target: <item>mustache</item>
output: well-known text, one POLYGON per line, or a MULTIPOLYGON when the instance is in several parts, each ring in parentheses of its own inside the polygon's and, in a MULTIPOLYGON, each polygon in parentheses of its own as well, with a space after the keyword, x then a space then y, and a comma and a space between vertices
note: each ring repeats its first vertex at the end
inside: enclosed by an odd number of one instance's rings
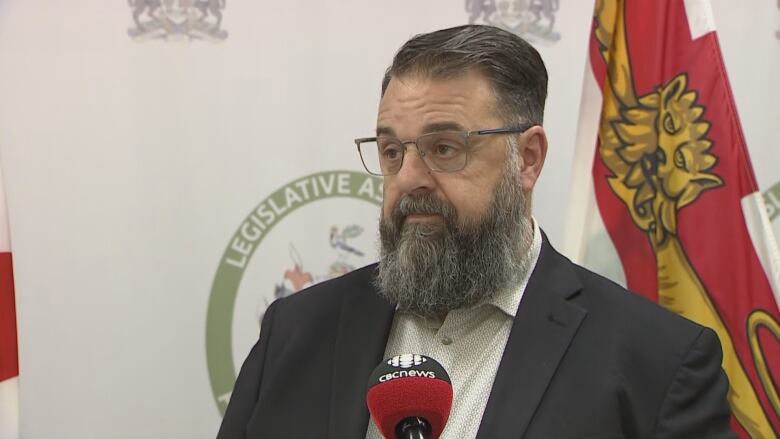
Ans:
POLYGON ((456 219, 456 212, 453 205, 445 201, 430 193, 416 195, 404 195, 395 206, 391 212, 391 220, 393 224, 400 228, 407 216, 414 214, 439 214, 448 222, 456 219))

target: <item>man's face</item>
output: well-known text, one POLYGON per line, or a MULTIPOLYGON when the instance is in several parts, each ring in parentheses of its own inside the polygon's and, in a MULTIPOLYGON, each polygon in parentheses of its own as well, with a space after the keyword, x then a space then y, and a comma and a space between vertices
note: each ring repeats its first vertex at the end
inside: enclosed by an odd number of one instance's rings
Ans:
MULTIPOLYGON (((464 131, 503 127, 503 123, 497 115, 495 98, 488 82, 480 72, 472 71, 450 79, 434 79, 418 76, 407 76, 391 80, 379 105, 377 128, 378 133, 392 135, 403 140, 412 140, 425 133, 440 131, 442 127, 464 131)), ((422 160, 414 146, 409 144, 401 169, 397 174, 385 177, 384 188, 383 217, 389 218, 393 209, 403 196, 429 193, 452 205, 461 223, 476 223, 481 219, 493 197, 493 190, 503 171, 507 155, 506 138, 502 135, 482 136, 473 136, 470 140, 471 150, 467 165, 463 170, 451 173, 431 172, 422 160)), ((411 214, 406 218, 405 222, 435 223, 443 221, 439 215, 411 214)))
MULTIPOLYGON (((463 170, 451 173, 430 172, 413 147, 408 148, 399 174, 386 177, 383 213, 380 225, 381 253, 377 282, 380 293, 406 311, 425 316, 442 316, 451 310, 469 307, 485 301, 502 291, 515 287, 528 268, 526 257, 533 235, 518 157, 509 156, 506 136, 483 136, 475 139, 468 163, 463 170)), ((423 134, 442 129, 470 130, 501 127, 501 121, 495 115, 493 94, 481 74, 471 73, 458 78, 445 80, 411 78, 391 81, 380 105, 378 133, 397 136, 403 140, 414 139, 423 134)))

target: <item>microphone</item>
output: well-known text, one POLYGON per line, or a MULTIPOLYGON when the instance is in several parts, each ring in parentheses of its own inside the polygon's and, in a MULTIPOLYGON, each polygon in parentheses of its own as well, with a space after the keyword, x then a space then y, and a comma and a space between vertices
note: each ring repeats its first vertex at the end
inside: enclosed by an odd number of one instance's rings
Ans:
POLYGON ((378 365, 370 376, 366 398, 369 411, 380 431, 386 439, 438 439, 444 428, 450 414, 453 394, 451 381, 443 366, 431 357, 415 354, 405 354, 387 359, 378 365))

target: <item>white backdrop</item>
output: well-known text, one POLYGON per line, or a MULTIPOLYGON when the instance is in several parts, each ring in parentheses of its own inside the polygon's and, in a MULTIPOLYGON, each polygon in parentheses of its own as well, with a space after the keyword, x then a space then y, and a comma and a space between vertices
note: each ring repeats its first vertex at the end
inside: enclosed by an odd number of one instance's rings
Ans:
MULTIPOLYGON (((464 0, 367 0, 274 2, 231 0, 223 7, 220 31, 203 31, 216 22, 214 15, 186 30, 184 16, 174 14, 192 1, 162 1, 174 25, 145 33, 134 24, 131 5, 121 0, 3 0, 0 4, 0 161, 5 175, 14 253, 20 341, 21 430, 23 438, 213 438, 226 396, 212 380, 233 373, 257 336, 257 322, 269 300, 324 277, 372 261, 375 250, 376 194, 359 193, 365 181, 352 139, 372 133, 381 77, 397 48, 413 34, 469 22, 464 0), (314 173, 322 173, 306 186, 293 183, 314 173), (214 283, 221 268, 233 280, 214 283), (229 317, 211 311, 232 304, 229 317), (218 351, 206 351, 208 336, 218 351), (339 190, 339 174, 347 181, 339 190)), ((780 143, 777 136, 780 108, 780 9, 776 0, 713 1, 727 66, 760 185, 767 192, 780 181, 780 143)), ((548 66, 550 82, 545 122, 551 148, 535 198, 535 215, 555 245, 562 240, 592 1, 561 0, 553 30, 560 37, 555 42, 531 34, 548 66)))

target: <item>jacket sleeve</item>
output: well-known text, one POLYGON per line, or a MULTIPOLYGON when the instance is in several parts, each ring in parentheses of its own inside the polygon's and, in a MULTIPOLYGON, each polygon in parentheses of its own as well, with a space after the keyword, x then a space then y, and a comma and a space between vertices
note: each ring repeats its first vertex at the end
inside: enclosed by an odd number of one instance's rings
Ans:
POLYGON ((274 301, 267 309, 262 321, 259 339, 250 352, 243 364, 233 389, 230 400, 217 435, 217 439, 245 439, 249 422, 253 414, 258 398, 267 348, 271 334, 277 301, 274 301))
POLYGON ((737 439, 737 436, 730 427, 731 412, 726 397, 729 385, 726 375, 721 367, 722 359, 722 351, 716 334, 710 328, 703 328, 684 356, 668 389, 658 417, 654 438, 663 439, 703 438, 712 439, 737 439))

